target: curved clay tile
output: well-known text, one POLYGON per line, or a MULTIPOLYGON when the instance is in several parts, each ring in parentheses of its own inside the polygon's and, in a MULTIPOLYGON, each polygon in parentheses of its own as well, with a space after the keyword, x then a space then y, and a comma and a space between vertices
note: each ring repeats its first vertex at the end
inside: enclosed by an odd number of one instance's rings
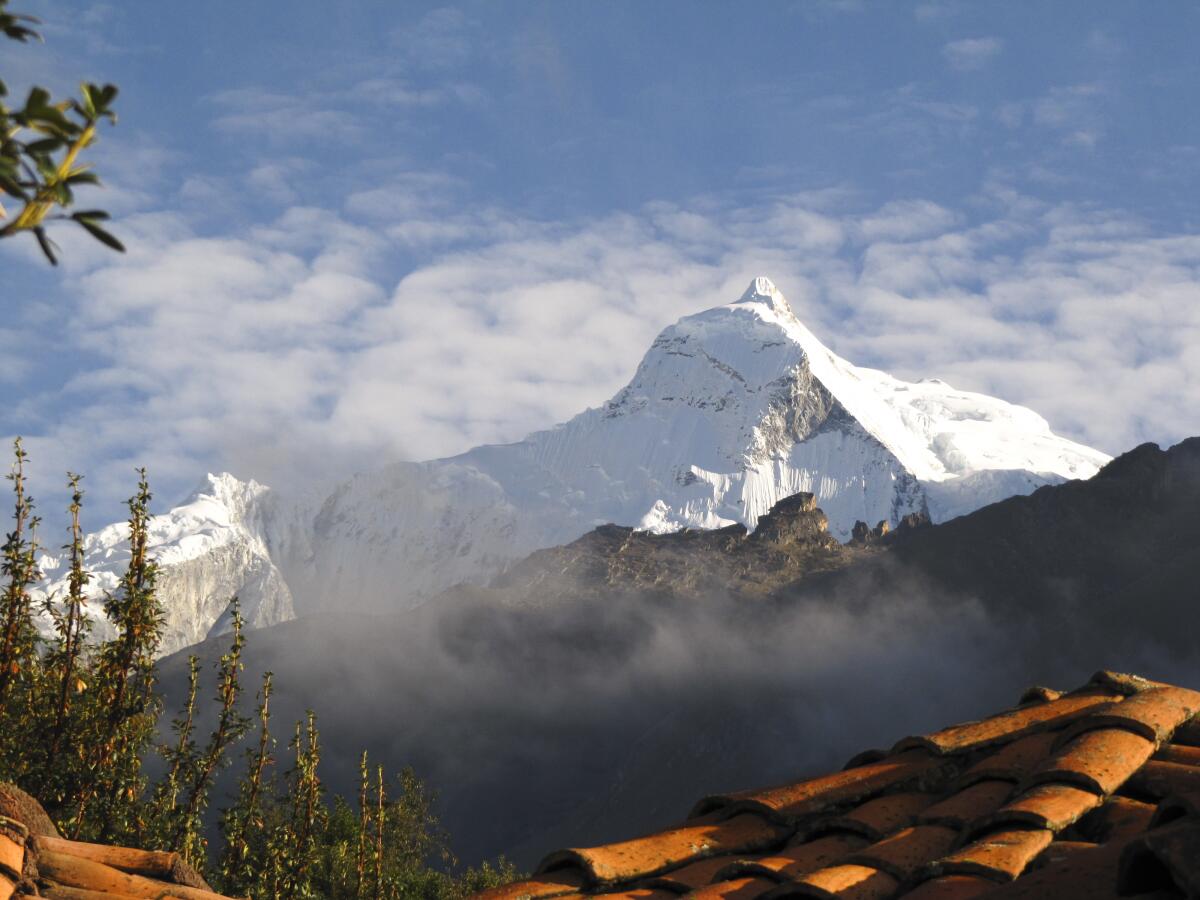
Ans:
POLYGON ((548 900, 555 897, 563 897, 577 893, 583 882, 582 874, 576 871, 562 870, 511 884, 501 886, 484 891, 476 896, 488 900, 548 900))
POLYGON ((1063 695, 1047 690, 1023 697, 1024 705, 988 719, 901 741, 892 755, 862 754, 843 771, 777 787, 707 798, 682 828, 622 843, 553 855, 534 879, 485 896, 485 900, 580 900, 597 897, 660 900, 684 896, 707 900, 773 900, 788 897, 864 900, 1105 900, 1117 897, 1119 863, 1125 853, 1124 896, 1161 900, 1200 896, 1200 694, 1132 676, 1102 672, 1084 689, 1063 695), (576 874, 575 882, 559 882, 569 871, 576 874))
POLYGON ((940 824, 958 828, 962 828, 989 815, 998 809, 1007 801, 1014 791, 1014 786, 1010 781, 988 780, 978 782, 950 796, 921 813, 918 820, 926 824, 940 824))
POLYGON ((1081 818, 1073 830, 1086 839, 1101 844, 1123 840, 1145 832, 1149 828, 1156 809, 1154 805, 1130 798, 1119 796, 1112 796, 1103 805, 1081 818))
POLYGON ((1026 689, 1018 700, 1018 706, 1023 706, 1043 703, 1059 699, 1063 694, 1063 692, 1050 688, 1038 685, 1026 689))
POLYGON ((690 900, 751 900, 762 895, 775 888, 776 882, 763 878, 746 877, 737 879, 715 883, 695 891, 689 895, 690 900))
POLYGON ((846 831, 859 834, 872 841, 877 841, 901 828, 915 823, 919 814, 934 803, 936 795, 924 792, 900 792, 879 797, 866 801, 843 815, 823 820, 806 830, 809 835, 836 831, 846 831))
POLYGON ((757 815, 743 814, 720 822, 700 825, 691 825, 623 842, 588 848, 572 848, 548 855, 538 868, 538 873, 548 873, 561 868, 576 867, 583 871, 588 880, 600 884, 611 884, 654 875, 693 860, 724 854, 762 850, 785 839, 789 831, 757 815))
POLYGON ((1027 781, 1031 784, 1058 781, 1076 785, 1101 795, 1107 795, 1117 790, 1149 760, 1156 747, 1151 740, 1120 728, 1105 728, 1100 730, 1088 731, 1076 737, 1034 771, 1027 781))
POLYGON ((1003 779, 1020 782, 1050 754, 1058 738, 1058 731, 1042 731, 1016 739, 971 765, 957 782, 963 787, 984 779, 1003 779))
POLYGON ((1116 884, 1120 856, 1127 842, 1118 842, 1077 853, 1024 874, 1019 878, 988 893, 987 900, 1108 900, 1117 897, 1116 884))
POLYGON ((795 897, 816 898, 823 900, 886 900, 894 895, 899 885, 896 879, 884 872, 869 866, 847 864, 819 870, 804 877, 798 881, 780 886, 766 896, 770 899, 795 897))
POLYGON ((818 813, 881 793, 885 790, 917 779, 939 766, 938 760, 921 750, 909 750, 870 764, 820 777, 783 785, 765 790, 707 797, 693 810, 693 816, 725 807, 756 812, 784 821, 793 821, 799 817, 818 813))
POLYGON ((867 846, 868 840, 857 834, 842 833, 826 835, 807 842, 794 844, 760 859, 747 859, 734 862, 717 873, 716 878, 722 880, 753 875, 779 881, 793 880, 803 875, 843 860, 848 854, 867 846))
POLYGON ((1200 747, 1200 716, 1195 716, 1187 722, 1181 724, 1176 730, 1172 738, 1173 743, 1196 747, 1200 747))
POLYGON ((1103 799, 1095 793, 1062 783, 1047 783, 1034 786, 992 814, 973 824, 970 829, 972 833, 1001 826, 1019 826, 1049 829, 1054 832, 1058 832, 1079 820, 1082 816, 1101 805, 1103 799))
POLYGON ((1149 688, 1119 703, 1095 712, 1072 725, 1067 732, 1066 739, 1087 730, 1111 727, 1127 729, 1159 745, 1168 740, 1179 726, 1200 711, 1200 692, 1171 686, 1149 688))
POLYGON ((1000 882, 1016 879, 1026 868, 1053 840, 1053 833, 1044 829, 1008 829, 995 832, 976 840, 960 850, 936 862, 931 868, 931 873, 942 874, 969 874, 990 878, 1000 882))
POLYGON ((1139 793, 1159 801, 1175 794, 1185 794, 1200 791, 1200 767, 1191 766, 1178 763, 1150 760, 1129 780, 1129 787, 1139 793))
POLYGON ((731 855, 723 855, 701 860, 650 878, 641 882, 641 886, 668 890, 678 893, 686 893, 707 885, 713 882, 717 873, 736 861, 738 857, 731 855))
POLYGON ((945 856, 957 843, 959 835, 958 830, 936 825, 920 825, 904 829, 881 841, 851 855, 846 862, 868 865, 886 872, 899 881, 908 879, 927 864, 945 856))
POLYGON ((1073 694, 1069 694, 1043 704, 1017 708, 980 721, 955 725, 927 735, 904 738, 895 745, 893 753, 917 747, 922 747, 939 754, 963 753, 980 749, 1017 738, 1033 732, 1060 726, 1097 708, 1109 704, 1121 696, 1103 688, 1095 687, 1073 694))
POLYGON ((1161 747, 1154 755, 1154 759, 1191 766, 1200 766, 1200 747, 1196 747, 1178 744, 1172 742, 1161 747))

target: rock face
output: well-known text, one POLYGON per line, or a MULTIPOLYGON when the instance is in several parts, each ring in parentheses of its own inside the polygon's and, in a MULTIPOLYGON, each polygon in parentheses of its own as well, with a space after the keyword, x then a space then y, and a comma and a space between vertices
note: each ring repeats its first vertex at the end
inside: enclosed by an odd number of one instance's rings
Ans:
MULTIPOLYGON (((165 655, 203 640, 210 634, 228 627, 228 610, 235 595, 249 627, 262 627, 295 618, 295 611, 287 582, 272 560, 263 533, 262 512, 267 488, 254 482, 243 483, 228 475, 210 476, 183 504, 150 520, 148 530, 152 556, 159 563, 158 594, 163 601, 165 617, 161 652, 165 655)), ((95 622, 93 633, 99 639, 111 637, 111 630, 99 612, 103 594, 116 589, 129 560, 128 527, 119 522, 85 538, 85 563, 93 578, 87 589, 95 622)), ((44 555, 38 560, 45 579, 35 599, 65 594, 69 569, 69 558, 44 555)), ((41 626, 48 631, 52 627, 47 620, 41 626)))
MULTIPOLYGON (((506 566, 540 548, 564 544, 607 522, 657 534, 738 525, 753 531, 780 500, 804 493, 825 513, 829 540, 850 541, 856 522, 944 521, 1014 494, 1027 494, 1042 485, 1091 476, 1108 457, 1055 435, 1036 413, 987 396, 959 391, 935 379, 911 383, 851 364, 828 350, 798 319, 770 279, 758 277, 738 301, 686 317, 659 333, 628 385, 607 403, 514 444, 479 447, 454 458, 392 465, 304 498, 282 495, 226 475, 216 476, 182 506, 154 520, 168 623, 168 650, 197 640, 221 623, 230 595, 238 591, 248 622, 258 625, 321 612, 358 613, 414 606, 455 583, 485 584, 506 566)), ((89 564, 102 571, 97 590, 114 583, 123 559, 122 526, 113 526, 89 538, 89 564)), ((770 529, 816 528, 811 520, 770 520, 770 529)), ((61 560, 46 559, 51 585, 65 574, 61 560)))

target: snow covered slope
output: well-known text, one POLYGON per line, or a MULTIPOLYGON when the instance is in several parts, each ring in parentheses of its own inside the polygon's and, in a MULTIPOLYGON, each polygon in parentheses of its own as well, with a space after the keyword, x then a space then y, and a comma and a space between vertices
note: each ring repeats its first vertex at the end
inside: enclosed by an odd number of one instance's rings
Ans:
MULTIPOLYGON (((236 594, 244 617, 250 627, 260 627, 295 618, 292 600, 286 581, 272 562, 260 532, 259 509, 267 488, 252 481, 243 483, 231 475, 210 476, 183 504, 149 521, 149 541, 152 558, 159 563, 158 589, 164 603, 165 621, 161 651, 164 655, 203 640, 215 626, 219 631, 229 626, 225 613, 236 594)), ((115 590, 129 561, 128 526, 120 522, 87 536, 84 548, 86 565, 93 578, 87 588, 96 638, 110 637, 109 625, 100 614, 103 593, 115 590)), ((43 554, 38 560, 45 579, 39 596, 66 594, 70 558, 43 554)), ((48 619, 41 624, 49 631, 48 619)))
MULTIPOLYGON (((311 612, 414 604, 457 581, 481 582, 534 549, 569 542, 600 523, 615 522, 659 532, 688 527, 712 528, 740 521, 750 527, 779 499, 803 490, 815 494, 835 536, 846 540, 856 520, 894 523, 914 511, 940 521, 1045 484, 1092 476, 1108 456, 1055 435, 1037 413, 987 396, 953 389, 939 380, 906 383, 879 371, 856 367, 826 349, 798 319, 770 280, 759 277, 738 301, 684 318, 659 334, 627 386, 606 404, 515 444, 483 446, 451 459, 399 464, 346 481, 321 498, 291 499, 222 474, 183 506, 154 521, 173 642, 197 641, 217 622, 233 589, 239 591, 250 622, 260 625, 311 612)), ((89 538, 89 558, 111 568, 122 559, 119 525, 89 538)))

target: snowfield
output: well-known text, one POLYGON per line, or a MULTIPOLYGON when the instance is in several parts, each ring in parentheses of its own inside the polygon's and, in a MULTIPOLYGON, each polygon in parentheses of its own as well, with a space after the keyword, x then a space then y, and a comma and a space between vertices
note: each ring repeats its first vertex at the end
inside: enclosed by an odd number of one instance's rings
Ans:
MULTIPOLYGON (((936 523, 1043 485, 1092 476, 1110 457, 1056 435, 1036 412, 991 397, 958 390, 934 378, 911 383, 848 362, 831 352, 799 321, 769 278, 758 277, 738 301, 681 319, 658 335, 628 385, 606 404, 515 444, 481 446, 451 459, 401 463, 344 481, 322 497, 289 497, 227 474, 211 475, 185 503, 151 521, 151 533, 167 620, 163 653, 173 652, 226 627, 229 598, 238 593, 247 621, 256 628, 312 613, 413 606, 457 582, 485 583, 508 563, 540 548, 570 541, 607 521, 658 532, 742 523, 751 528, 777 500, 803 490, 815 494, 835 536, 847 541, 855 521, 895 523, 907 513, 924 512, 936 523)), ((87 562, 94 572, 93 593, 113 588, 128 554, 125 526, 117 523, 87 538, 87 562)), ((68 561, 45 556, 46 591, 64 591, 68 561)))

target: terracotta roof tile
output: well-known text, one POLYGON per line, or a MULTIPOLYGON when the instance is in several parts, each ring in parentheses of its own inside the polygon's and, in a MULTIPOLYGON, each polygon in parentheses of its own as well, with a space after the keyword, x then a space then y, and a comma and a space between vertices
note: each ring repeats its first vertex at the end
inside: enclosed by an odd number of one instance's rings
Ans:
POLYGON ((899 742, 891 753, 861 753, 846 770, 768 789, 708 797, 680 828, 629 841, 550 855, 535 879, 488 895, 488 900, 573 900, 605 894, 649 900, 685 894, 706 900, 800 897, 854 900, 955 900, 1021 898, 1116 898, 1120 855, 1128 849, 1128 871, 1121 888, 1141 897, 1200 895, 1200 757, 1199 694, 1133 676, 1101 671, 1081 690, 1063 694, 1047 689, 1027 692, 1020 706, 989 718, 899 742), (573 871, 577 881, 560 880, 573 871))
POLYGON ((959 839, 958 830, 938 825, 919 825, 904 829, 885 839, 851 855, 846 862, 872 866, 886 872, 900 881, 907 879, 919 869, 950 852, 959 839))
POLYGON ((881 796, 865 802, 843 815, 821 820, 820 824, 808 832, 848 831, 860 834, 871 840, 877 840, 905 826, 915 823, 919 814, 934 803, 937 796, 922 792, 902 792, 881 796))
POLYGON ((1011 782, 996 780, 979 781, 953 794, 922 812, 918 819, 921 823, 934 824, 942 824, 962 828, 993 813, 1003 805, 1013 793, 1015 787, 1011 782))
POLYGON ((775 898, 798 897, 846 900, 884 900, 893 896, 899 885, 896 879, 884 872, 869 866, 847 864, 818 870, 793 883, 781 886, 767 895, 771 900, 775 898))
POLYGON ((590 848, 572 848, 549 855, 538 868, 539 874, 576 865, 595 884, 611 884, 657 874, 689 861, 711 856, 740 852, 761 851, 784 840, 789 832, 754 814, 742 814, 721 822, 687 826, 619 843, 590 848))
POLYGON ((1200 766, 1200 748, 1171 742, 1161 747, 1154 755, 1154 759, 1159 760, 1178 763, 1191 766, 1200 766))
POLYGON ((1155 805, 1122 796, 1115 796, 1110 798, 1100 807, 1085 815, 1076 825, 1073 830, 1087 840, 1102 844, 1117 840, 1122 840, 1142 833, 1149 827, 1156 810, 1155 805))
POLYGON ((1021 706, 1047 702, 1058 699, 1063 696, 1063 692, 1050 688, 1038 685, 1036 685, 1027 689, 1021 696, 1017 704, 1021 706))
POLYGON ((707 858, 641 881, 641 886, 665 889, 680 893, 685 893, 707 885, 716 880, 717 873, 736 862, 738 857, 733 854, 707 858))
POLYGON ((917 747, 922 747, 939 754, 962 753, 1009 741, 1033 732, 1062 725, 1118 698, 1118 694, 1100 687, 1094 687, 1041 704, 1016 708, 981 721, 952 726, 928 735, 904 738, 895 745, 893 753, 917 747))
POLYGON ((41 896, 55 900, 136 900, 141 897, 162 900, 229 900, 211 891, 201 877, 176 854, 66 840, 57 837, 48 817, 33 798, 6 785, 1 792, 10 801, 15 797, 21 802, 7 802, 4 815, 0 815, 0 900, 15 896, 41 896))
POLYGON ((1008 743, 998 750, 978 760, 961 777, 959 784, 963 786, 985 779, 1007 779, 1016 782, 1023 780, 1034 768, 1046 758, 1058 740, 1059 732, 1047 731, 1032 734, 1008 743))
POLYGON ((768 879, 756 877, 744 877, 736 879, 718 882, 692 892, 689 896, 693 900, 750 900, 776 888, 776 882, 768 879))
POLYGON ((1200 768, 1177 763, 1152 760, 1144 765, 1136 774, 1131 777, 1127 786, 1131 791, 1158 801, 1174 794, 1192 793, 1200 790, 1200 768))
POLYGON ((555 872, 539 875, 533 878, 491 889, 478 895, 489 900, 539 900, 575 894, 583 884, 582 874, 572 870, 561 870, 555 872))
POLYGON ((737 860, 719 871, 716 877, 722 879, 751 875, 770 878, 777 881, 791 880, 839 861, 851 853, 867 845, 869 841, 860 835, 849 833, 838 833, 826 835, 804 843, 796 843, 762 858, 737 860))
POLYGON ((930 872, 937 874, 971 874, 1003 881, 1014 879, 1050 844, 1054 836, 1051 831, 1044 829, 1008 829, 990 833, 976 840, 934 864, 930 872))
POLYGON ((824 776, 791 783, 764 790, 712 796, 700 801, 692 815, 699 815, 716 809, 749 810, 787 821, 867 798, 904 783, 918 780, 921 775, 937 767, 937 761, 922 751, 915 750, 889 756, 876 762, 824 776))
POLYGON ((1196 747, 1200 747, 1200 716, 1195 716, 1188 721, 1181 724, 1176 730, 1172 738, 1173 743, 1196 747))
POLYGON ((1111 900, 1117 900, 1118 863, 1126 842, 1116 842, 1087 851, 1071 855, 1052 864, 1029 871, 1016 880, 996 889, 987 895, 988 900, 1111 900))
POLYGON ((1048 783, 1034 786, 1003 806, 996 812, 971 825, 972 831, 1000 826, 1021 826, 1047 829, 1057 832, 1076 822, 1085 814, 1101 805, 1103 798, 1092 792, 1061 783, 1048 783))
POLYGON ((603 900, 674 900, 678 895, 674 892, 660 889, 642 888, 632 888, 627 890, 591 895, 595 898, 603 898, 603 900))
POLYGON ((0 872, 7 872, 19 881, 24 867, 25 845, 27 834, 25 828, 18 823, 7 820, 0 820, 0 872))
POLYGON ((1089 681, 1089 685, 1095 687, 1106 688, 1124 696, 1130 696, 1155 687, 1169 686, 1162 682, 1151 680, 1134 674, 1117 672, 1109 670, 1100 670, 1094 674, 1089 681))
POLYGON ((1031 865, 1031 869, 1035 869, 1058 864, 1071 859, 1075 854, 1088 853, 1100 845, 1094 842, 1067 840, 1055 840, 1037 857, 1031 865))
POLYGON ((1155 749, 1153 741, 1123 729, 1110 727, 1086 732, 1074 738, 1030 775, 1028 780, 1033 784, 1051 781, 1060 781, 1076 785, 1101 795, 1110 794, 1120 787, 1149 760, 1155 749))
POLYGON ((1200 693, 1172 686, 1149 688, 1119 703, 1115 703, 1093 712, 1067 729, 1066 738, 1087 730, 1109 727, 1126 728, 1158 745, 1169 739, 1179 726, 1200 711, 1200 693))

